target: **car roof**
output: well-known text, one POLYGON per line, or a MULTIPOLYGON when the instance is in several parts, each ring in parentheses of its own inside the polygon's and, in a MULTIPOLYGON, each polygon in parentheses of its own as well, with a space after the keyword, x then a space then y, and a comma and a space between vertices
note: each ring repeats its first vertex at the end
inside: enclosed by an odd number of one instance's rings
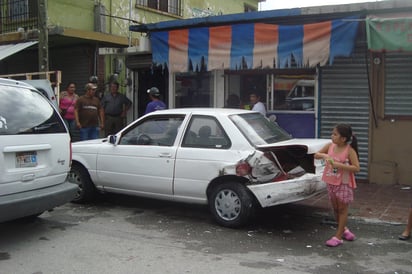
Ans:
POLYGON ((27 83, 17 80, 5 78, 0 78, 0 84, 2 85, 15 86, 24 87, 30 89, 36 89, 33 86, 27 83))
POLYGON ((150 115, 179 114, 206 115, 221 115, 226 116, 236 114, 251 113, 253 112, 258 113, 260 112, 242 109, 222 108, 173 108, 171 109, 159 110, 148 114, 150 115))

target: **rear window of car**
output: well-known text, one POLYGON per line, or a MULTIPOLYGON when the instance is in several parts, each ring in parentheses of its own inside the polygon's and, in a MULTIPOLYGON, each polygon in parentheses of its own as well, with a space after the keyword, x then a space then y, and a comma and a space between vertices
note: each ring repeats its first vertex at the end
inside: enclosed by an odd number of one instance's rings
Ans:
POLYGON ((62 120, 58 114, 45 97, 37 91, 23 87, 2 85, 0 88, 0 135, 33 134, 58 133, 65 133, 66 129, 62 120))
POLYGON ((230 118, 242 133, 248 140, 253 146, 260 145, 269 144, 291 139, 290 135, 276 124, 270 121, 259 113, 248 113, 246 114, 231 115, 230 118))

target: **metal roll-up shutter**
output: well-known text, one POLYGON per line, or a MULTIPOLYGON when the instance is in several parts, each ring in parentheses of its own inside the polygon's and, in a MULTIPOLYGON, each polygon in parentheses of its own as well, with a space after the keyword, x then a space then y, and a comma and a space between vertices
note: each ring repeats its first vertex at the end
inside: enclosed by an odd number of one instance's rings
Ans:
POLYGON ((412 91, 411 93, 412 81, 411 75, 412 69, 412 54, 398 53, 385 53, 385 100, 384 98, 385 105, 385 115, 398 116, 412 116, 412 91))
POLYGON ((368 179, 368 158, 369 136, 369 93, 367 73, 367 69, 365 65, 365 47, 359 43, 356 48, 354 55, 347 58, 336 58, 332 66, 328 66, 321 68, 320 72, 319 107, 319 126, 321 138, 330 138, 333 127, 339 123, 347 123, 351 125, 354 133, 358 140, 361 170, 356 177, 359 179, 368 179))
POLYGON ((89 77, 93 74, 93 59, 94 54, 93 50, 88 47, 82 47, 78 47, 68 48, 51 50, 50 53, 50 66, 49 64, 51 70, 58 70, 62 71, 62 83, 61 90, 64 90, 66 86, 69 82, 75 82, 77 85, 76 93, 80 95, 84 93, 83 88, 88 81, 89 77))

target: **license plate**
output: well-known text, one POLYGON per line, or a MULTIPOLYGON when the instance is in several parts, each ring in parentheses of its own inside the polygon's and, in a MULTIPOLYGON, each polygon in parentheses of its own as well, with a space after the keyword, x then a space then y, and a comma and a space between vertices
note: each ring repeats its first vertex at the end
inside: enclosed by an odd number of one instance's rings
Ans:
POLYGON ((28 152, 20 152, 16 153, 16 167, 18 168, 29 167, 33 167, 37 166, 37 152, 35 151, 32 151, 28 152))

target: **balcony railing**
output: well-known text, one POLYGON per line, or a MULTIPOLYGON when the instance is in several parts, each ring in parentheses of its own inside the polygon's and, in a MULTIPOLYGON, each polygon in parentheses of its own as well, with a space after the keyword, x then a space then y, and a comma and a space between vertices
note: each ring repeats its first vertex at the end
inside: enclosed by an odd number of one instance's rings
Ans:
POLYGON ((38 29, 38 0, 0 0, 0 34, 15 32, 23 29, 25 30, 38 29))

